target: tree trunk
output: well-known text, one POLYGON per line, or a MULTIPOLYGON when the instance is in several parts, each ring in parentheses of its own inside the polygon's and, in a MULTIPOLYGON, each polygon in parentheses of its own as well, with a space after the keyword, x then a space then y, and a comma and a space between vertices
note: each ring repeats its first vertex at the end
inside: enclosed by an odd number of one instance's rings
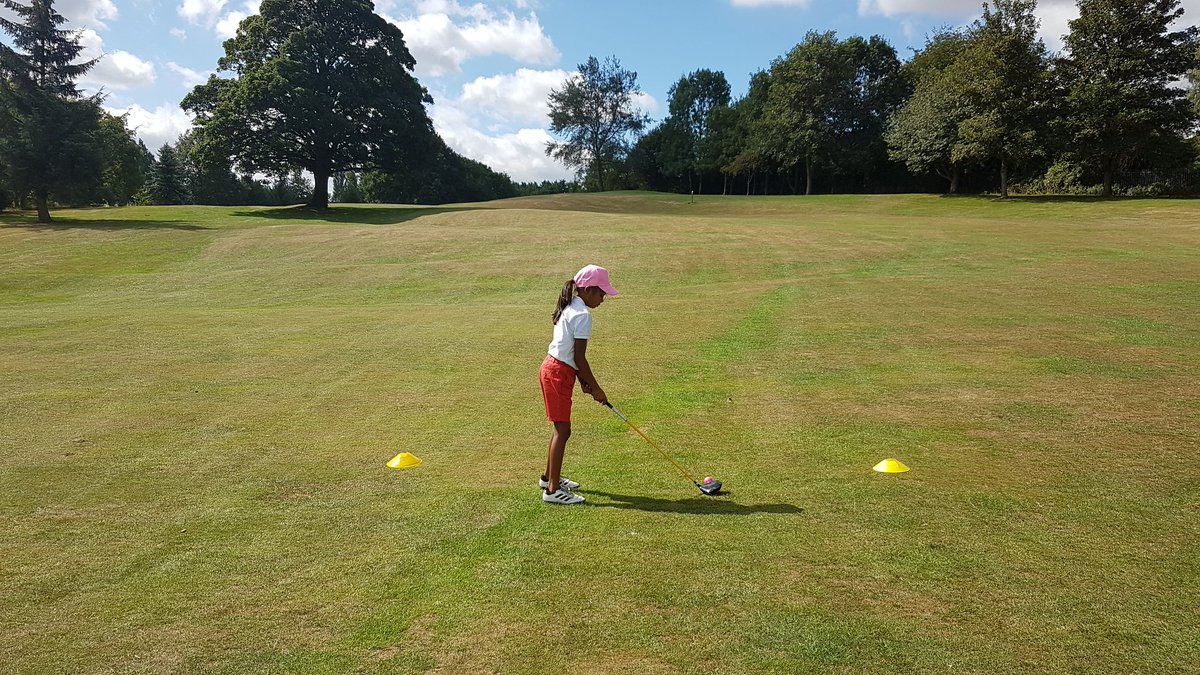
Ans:
POLYGON ((314 179, 314 188, 312 196, 306 206, 313 209, 324 210, 328 208, 329 200, 329 189, 328 185, 330 176, 330 172, 327 168, 313 171, 314 179))
POLYGON ((36 205, 38 217, 38 223, 51 223, 52 221, 48 208, 48 190, 44 188, 40 188, 36 190, 36 205))
POLYGON ((753 179, 755 175, 755 171, 751 171, 747 177, 746 196, 750 196, 751 194, 753 179))
POLYGON ((1112 197, 1113 179, 1113 175, 1114 173, 1111 167, 1106 167, 1103 176, 1103 197, 1112 197))
POLYGON ((813 187, 813 162, 811 153, 806 154, 806 162, 805 166, 806 170, 806 195, 811 195, 813 187))
MULTIPOLYGON (((605 190, 603 168, 601 160, 598 157, 593 160, 593 174, 596 181, 597 191, 602 192, 605 190)), ((586 190, 586 175, 585 178, 584 182, 586 190)))
POLYGON ((957 166, 952 166, 952 174, 950 179, 949 194, 957 194, 958 190, 960 175, 960 168, 957 166))
POLYGON ((1002 159, 1001 164, 1000 178, 1001 180, 1001 196, 1003 199, 1007 199, 1009 195, 1008 186, 1008 181, 1007 164, 1006 160, 1002 159))
POLYGON ((723 185, 722 196, 728 196, 729 178, 728 174, 723 171, 722 173, 723 181, 723 185))

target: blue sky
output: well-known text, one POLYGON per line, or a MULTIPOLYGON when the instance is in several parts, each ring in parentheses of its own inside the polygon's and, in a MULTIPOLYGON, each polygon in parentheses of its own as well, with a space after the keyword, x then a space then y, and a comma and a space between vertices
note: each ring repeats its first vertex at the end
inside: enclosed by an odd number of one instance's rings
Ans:
MULTIPOLYGON (((435 98, 430 113, 439 132, 454 149, 521 180, 564 179, 571 173, 547 159, 542 149, 548 139, 545 103, 549 90, 561 84, 587 56, 617 55, 623 66, 638 73, 643 108, 657 120, 665 114, 667 91, 679 77, 700 67, 724 71, 736 95, 744 92, 750 75, 785 53, 810 30, 836 30, 840 36, 880 34, 888 39, 905 59, 923 43, 925 34, 938 26, 967 24, 980 13, 980 0, 608 0, 599 2, 579 0, 376 0, 376 11, 400 26, 417 61, 417 77, 435 98)), ((258 0, 57 0, 56 7, 81 34, 89 55, 106 55, 84 84, 87 89, 107 91, 107 108, 124 115, 153 150, 187 130, 191 120, 177 105, 189 89, 215 69, 223 40, 231 35, 240 19, 257 11, 258 0)), ((1076 11, 1073 0, 1041 0, 1038 12, 1047 46, 1056 50, 1076 11)), ((1200 18, 1200 0, 1184 0, 1188 25, 1200 18)))

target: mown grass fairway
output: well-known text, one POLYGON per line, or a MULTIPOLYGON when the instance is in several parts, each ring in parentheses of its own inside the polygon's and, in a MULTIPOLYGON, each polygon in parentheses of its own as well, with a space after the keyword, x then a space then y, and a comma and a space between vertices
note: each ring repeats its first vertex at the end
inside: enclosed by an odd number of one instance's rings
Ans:
POLYGON ((1193 672, 1200 660, 1200 203, 1183 201, 1001 201, 910 196, 697 199, 629 194, 550 197, 448 208, 337 208, 327 215, 236 208, 156 208, 59 212, 60 224, 42 228, 11 214, 0 225, 0 667, 4 672, 418 672, 583 673, 922 672, 1193 672), (562 282, 588 261, 608 266, 622 295, 599 308, 589 356, 611 399, 684 467, 723 479, 731 495, 706 500, 610 412, 578 396, 564 474, 582 482, 587 507, 543 506, 536 489, 549 435, 535 375, 550 335, 549 315, 562 282), (383 466, 397 451, 415 452, 425 465, 404 473, 383 466), (891 477, 869 469, 888 456, 913 468, 891 477))

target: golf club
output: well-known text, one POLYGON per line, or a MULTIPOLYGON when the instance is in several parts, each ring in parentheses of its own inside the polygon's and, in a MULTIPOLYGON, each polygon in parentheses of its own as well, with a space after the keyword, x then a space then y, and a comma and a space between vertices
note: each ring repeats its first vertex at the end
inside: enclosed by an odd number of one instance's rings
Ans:
POLYGON ((722 486, 720 481, 710 478, 706 478, 705 482, 698 482, 677 463, 649 439, 639 428, 634 425, 619 411, 608 401, 603 404, 610 409, 666 459, 701 491, 705 496, 713 496, 719 494, 722 486))

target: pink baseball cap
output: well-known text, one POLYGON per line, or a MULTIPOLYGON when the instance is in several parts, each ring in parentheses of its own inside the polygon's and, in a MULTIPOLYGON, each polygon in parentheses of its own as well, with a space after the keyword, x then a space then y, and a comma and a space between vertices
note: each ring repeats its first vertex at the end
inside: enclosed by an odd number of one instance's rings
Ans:
POLYGON ((587 265, 578 271, 574 277, 576 287, 600 287, 608 296, 615 296, 619 293, 611 284, 608 271, 604 268, 596 265, 587 265))

